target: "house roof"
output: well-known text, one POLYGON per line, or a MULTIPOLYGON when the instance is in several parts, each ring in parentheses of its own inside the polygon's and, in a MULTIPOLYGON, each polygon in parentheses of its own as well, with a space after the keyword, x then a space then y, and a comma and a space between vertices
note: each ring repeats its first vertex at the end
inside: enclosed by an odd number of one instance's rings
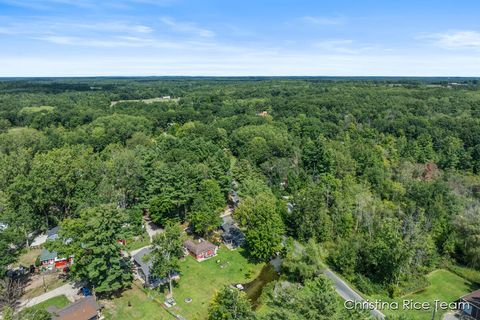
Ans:
POLYGON ((244 243, 245 239, 245 237, 242 231, 240 230, 231 216, 226 216, 221 219, 223 219, 223 223, 221 227, 224 232, 222 235, 222 238, 225 242, 230 243, 236 246, 240 246, 244 243))
POLYGON ((242 245, 245 241, 245 237, 241 230, 237 227, 234 225, 230 225, 232 226, 226 230, 222 235, 222 239, 227 243, 231 243, 233 245, 237 247, 242 245))
POLYGON ((135 262, 142 270, 142 271, 147 278, 150 276, 150 268, 152 267, 152 263, 149 261, 150 262, 145 262, 144 260, 144 256, 150 253, 153 250, 149 247, 145 248, 144 248, 139 251, 134 255, 133 254, 133 258, 135 262))
POLYGON ((462 297, 462 301, 463 300, 477 307, 478 308, 480 308, 480 289, 475 291, 474 291, 462 297))
POLYGON ((53 311, 53 320, 88 320, 94 318, 97 314, 100 307, 93 296, 89 296, 79 300, 71 304, 64 308, 57 311, 53 311))
POLYGON ((58 234, 58 233, 60 229, 60 227, 58 226, 55 227, 47 231, 47 235, 50 236, 58 234))
POLYGON ((59 237, 58 236, 58 235, 60 228, 61 227, 57 226, 47 231, 47 240, 54 240, 59 237))
POLYGON ((238 195, 237 191, 233 190, 231 194, 232 200, 234 203, 238 203, 240 199, 238 195))
POLYGON ((57 252, 53 251, 52 252, 46 249, 43 249, 40 256, 40 261, 46 261, 54 259, 57 257, 57 252))
MULTIPOLYGON (((141 269, 148 283, 157 285, 162 284, 168 282, 168 278, 161 278, 151 279, 150 276, 150 268, 152 267, 152 263, 153 262, 149 261, 148 262, 144 261, 144 256, 148 254, 152 251, 151 247, 141 248, 137 253, 132 256, 136 265, 141 269)), ((179 276, 178 272, 171 272, 172 279, 173 278, 179 277, 179 276)))
POLYGON ((222 217, 223 223, 221 226, 222 230, 225 230, 223 231, 228 232, 229 229, 233 227, 235 223, 233 219, 229 214, 228 216, 226 216, 222 217))
POLYGON ((205 241, 197 242, 190 240, 184 241, 184 245, 187 249, 189 251, 196 255, 211 250, 215 250, 216 248, 217 247, 208 241, 205 241))

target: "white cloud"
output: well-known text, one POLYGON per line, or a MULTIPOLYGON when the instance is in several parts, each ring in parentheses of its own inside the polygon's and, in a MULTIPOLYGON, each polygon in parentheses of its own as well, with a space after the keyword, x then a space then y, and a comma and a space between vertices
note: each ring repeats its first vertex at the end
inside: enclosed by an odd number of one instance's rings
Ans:
POLYGON ((87 22, 73 21, 66 22, 61 20, 51 21, 56 19, 46 19, 31 22, 27 21, 23 23, 16 23, 8 25, 0 26, 0 34, 13 35, 22 35, 39 36, 57 34, 66 34, 70 35, 81 34, 99 34, 110 33, 114 35, 117 34, 149 34, 154 32, 155 30, 148 26, 140 24, 130 23, 126 21, 87 22))
POLYGON ((11 34, 15 34, 15 31, 10 28, 4 27, 0 27, 0 34, 11 35, 11 34))
POLYGON ((108 38, 97 38, 77 37, 57 35, 50 35, 48 36, 34 37, 35 40, 39 40, 61 45, 90 47, 107 48, 116 48, 125 47, 136 48, 141 47, 162 48, 176 49, 184 47, 179 43, 166 41, 162 41, 158 39, 127 36, 119 36, 108 38))
POLYGON ((425 34, 417 38, 422 39, 427 39, 431 40, 434 44, 442 48, 451 50, 466 49, 480 50, 480 32, 468 30, 462 31, 452 31, 443 33, 425 34))
POLYGON ((59 5, 64 5, 71 6, 79 8, 90 8, 90 9, 95 7, 95 3, 89 0, 31 0, 27 1, 17 0, 0 0, 0 3, 4 3, 8 5, 30 9, 35 10, 48 10, 53 9, 59 5))
POLYGON ((184 33, 190 34, 198 36, 207 38, 214 37, 215 33, 212 31, 198 26, 194 23, 188 22, 183 22, 177 21, 170 17, 163 17, 159 20, 168 26, 174 31, 184 33))
POLYGON ((334 25, 342 25, 346 23, 346 18, 342 16, 331 17, 321 16, 305 16, 299 19, 301 21, 308 24, 315 25, 327 26, 334 25))
POLYGON ((119 9, 128 9, 137 5, 146 5, 162 7, 174 4, 178 0, 104 0, 100 1, 96 0, 0 0, 0 2, 8 5, 25 8, 33 10, 38 10, 45 11, 55 9, 60 5, 74 7, 84 9, 96 9, 101 7, 119 9))
POLYGON ((358 54, 362 53, 376 49, 380 50, 381 49, 374 46, 370 46, 366 45, 361 46, 357 44, 354 40, 346 39, 334 39, 332 40, 327 40, 321 41, 314 43, 314 47, 320 49, 325 52, 345 54, 358 54))
POLYGON ((58 56, 13 57, 3 56, 0 60, 0 76, 84 76, 101 75, 105 76, 178 75, 246 76, 250 75, 279 76, 283 75, 300 76, 476 76, 480 75, 480 66, 477 57, 464 55, 383 55, 375 54, 369 55, 311 54, 299 53, 265 54, 261 53, 237 54, 227 54, 213 52, 201 54, 194 52, 177 55, 166 52, 158 52, 151 56, 137 55, 98 55, 94 54, 87 56, 62 55, 58 56))
POLYGON ((151 33, 155 30, 149 26, 132 24, 125 22, 104 22, 102 23, 91 23, 87 24, 83 23, 78 24, 76 23, 73 24, 65 23, 58 24, 58 27, 65 28, 71 28, 86 29, 98 31, 107 31, 119 33, 121 32, 134 33, 151 33))

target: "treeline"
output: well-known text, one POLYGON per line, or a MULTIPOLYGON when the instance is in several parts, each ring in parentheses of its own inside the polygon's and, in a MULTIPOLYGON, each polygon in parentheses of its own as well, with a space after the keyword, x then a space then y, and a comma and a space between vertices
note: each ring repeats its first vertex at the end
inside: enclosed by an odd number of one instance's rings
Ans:
MULTIPOLYGON (((242 198, 235 216, 246 233, 247 247, 253 259, 266 260, 280 249, 285 234, 303 243, 314 241, 326 251, 324 260, 367 293, 385 289, 393 296, 425 284, 425 274, 440 264, 448 261, 480 269, 479 235, 480 225, 480 97, 477 84, 472 81, 463 86, 433 87, 418 80, 398 85, 380 81, 332 81, 309 79, 228 79, 175 79, 95 79, 33 82, 27 81, 1 82, 0 107, 0 222, 7 226, 0 234, 3 267, 15 259, 17 247, 24 243, 29 233, 55 226, 66 218, 77 218, 88 209, 110 204, 138 218, 139 212, 148 211, 155 223, 166 225, 169 221, 190 222, 193 232, 208 236, 220 225, 219 215, 233 190, 242 198), (150 103, 125 102, 110 106, 110 101, 161 97, 167 95, 181 100, 150 103)), ((312 289, 325 284, 309 282, 312 289)))

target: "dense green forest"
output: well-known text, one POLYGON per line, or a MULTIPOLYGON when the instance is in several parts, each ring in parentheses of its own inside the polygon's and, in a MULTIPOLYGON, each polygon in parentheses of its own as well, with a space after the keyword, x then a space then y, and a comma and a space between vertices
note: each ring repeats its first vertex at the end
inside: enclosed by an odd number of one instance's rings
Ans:
MULTIPOLYGON (((219 212, 224 208, 232 192, 237 192, 241 200, 234 216, 245 232, 247 250, 252 260, 265 261, 281 250, 286 258, 285 267, 289 278, 304 285, 301 291, 284 290, 283 297, 296 296, 321 308, 320 298, 335 299, 322 289, 327 281, 308 268, 318 256, 364 293, 384 292, 392 297, 424 287, 427 273, 443 264, 461 265, 480 270, 480 87, 476 80, 457 80, 452 84, 445 79, 423 79, 219 78, 143 78, 93 79, 24 79, 0 81, 0 223, 1 274, 15 260, 21 247, 28 244, 29 234, 46 230, 60 224, 74 234, 80 232, 85 243, 99 240, 80 227, 84 225, 104 231, 112 239, 119 233, 136 234, 141 227, 143 213, 148 212, 153 221, 160 226, 189 222, 194 233, 207 237, 220 226, 219 212), (292 254, 295 241, 310 248, 302 257, 292 254), (172 98, 146 103, 139 101, 115 101, 166 97, 172 98)), ((287 307, 274 298, 267 319, 292 319, 295 309, 300 320, 304 305, 287 307)), ((242 299, 226 289, 215 300, 242 299)), ((332 320, 336 312, 327 306, 318 313, 332 320)), ((99 288, 105 291, 118 290, 122 285, 99 288)), ((254 317, 247 307, 245 319, 254 317)))

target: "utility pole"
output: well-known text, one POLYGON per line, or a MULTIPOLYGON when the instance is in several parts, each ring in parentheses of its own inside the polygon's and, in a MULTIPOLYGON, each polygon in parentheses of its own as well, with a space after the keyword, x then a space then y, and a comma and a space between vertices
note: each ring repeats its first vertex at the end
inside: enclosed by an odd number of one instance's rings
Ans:
POLYGON ((434 304, 433 312, 432 316, 432 320, 435 320, 435 315, 437 307, 437 305, 435 301, 434 304))
POLYGON ((44 292, 47 292, 47 289, 45 281, 45 274, 46 273, 42 272, 42 276, 43 284, 44 292))

